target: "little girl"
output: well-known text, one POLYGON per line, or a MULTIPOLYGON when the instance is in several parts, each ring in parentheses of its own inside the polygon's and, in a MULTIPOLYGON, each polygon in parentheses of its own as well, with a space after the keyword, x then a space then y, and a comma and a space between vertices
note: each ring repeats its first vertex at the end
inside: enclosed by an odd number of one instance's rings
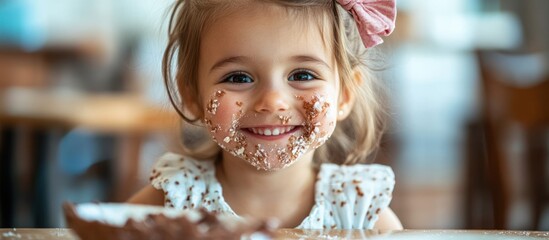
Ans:
POLYGON ((402 229, 399 220, 388 207, 394 185, 394 175, 390 167, 373 164, 361 164, 378 144, 382 128, 381 107, 375 93, 375 85, 365 57, 368 49, 382 42, 381 37, 392 33, 396 13, 395 0, 305 0, 301 1, 281 0, 178 0, 171 16, 169 40, 163 63, 165 82, 172 103, 186 122, 199 126, 210 136, 204 141, 195 134, 183 139, 183 155, 168 153, 159 159, 151 175, 151 184, 129 199, 131 203, 151 204, 183 209, 203 207, 210 211, 262 219, 274 217, 280 220, 280 227, 311 229, 402 229))

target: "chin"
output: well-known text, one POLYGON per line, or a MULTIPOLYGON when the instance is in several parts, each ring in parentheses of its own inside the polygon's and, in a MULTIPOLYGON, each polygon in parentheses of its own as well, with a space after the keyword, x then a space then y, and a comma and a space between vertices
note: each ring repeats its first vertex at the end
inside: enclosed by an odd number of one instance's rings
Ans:
POLYGON ((283 164, 279 162, 275 162, 267 164, 263 164, 258 166, 254 166, 254 165, 250 163, 251 166, 256 168, 259 171, 270 172, 274 172, 285 169, 291 166, 296 160, 293 161, 289 163, 283 164))
POLYGON ((298 161, 300 161, 304 154, 302 154, 293 158, 289 158, 287 154, 278 154, 269 156, 260 159, 252 157, 244 158, 239 156, 235 156, 244 161, 252 167, 259 171, 269 172, 273 172, 289 168, 293 165, 298 161))

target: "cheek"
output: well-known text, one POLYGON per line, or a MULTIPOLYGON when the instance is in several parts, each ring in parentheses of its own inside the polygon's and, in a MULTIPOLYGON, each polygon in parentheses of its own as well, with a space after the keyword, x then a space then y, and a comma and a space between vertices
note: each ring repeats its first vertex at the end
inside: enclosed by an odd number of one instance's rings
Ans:
POLYGON ((225 98, 219 102, 219 106, 216 113, 214 114, 208 114, 213 122, 215 122, 222 125, 230 125, 231 123, 231 119, 236 118, 241 109, 241 108, 236 105, 235 102, 227 98, 225 98))
POLYGON ((239 123, 238 121, 243 113, 242 110, 243 100, 234 94, 223 92, 225 91, 216 91, 208 101, 205 107, 205 123, 210 128, 210 132, 215 140, 219 141, 225 138, 229 133, 232 128, 236 127, 239 123))
POLYGON ((303 103, 300 107, 305 119, 313 122, 317 122, 323 125, 327 125, 331 123, 334 123, 329 125, 334 125, 337 119, 337 95, 329 91, 325 91, 323 92, 316 92, 311 94, 299 96, 297 97, 303 99, 303 103))
POLYGON ((303 105, 302 109, 305 121, 304 124, 306 127, 306 134, 311 141, 313 148, 316 148, 323 144, 331 135, 335 129, 337 120, 337 94, 335 94, 330 91, 326 91, 322 92, 317 92, 313 94, 301 96, 297 97, 303 99, 303 105))

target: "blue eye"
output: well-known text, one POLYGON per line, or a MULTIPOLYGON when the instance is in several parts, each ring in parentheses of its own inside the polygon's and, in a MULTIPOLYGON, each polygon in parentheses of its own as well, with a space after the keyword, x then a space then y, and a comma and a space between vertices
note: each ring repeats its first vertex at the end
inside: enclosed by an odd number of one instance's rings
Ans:
POLYGON ((287 79, 290 81, 308 81, 313 80, 318 78, 313 74, 308 71, 299 71, 289 75, 291 76, 287 79))
POLYGON ((253 79, 249 76, 245 74, 241 73, 236 73, 228 76, 223 79, 222 82, 227 83, 252 83, 253 81, 253 79))

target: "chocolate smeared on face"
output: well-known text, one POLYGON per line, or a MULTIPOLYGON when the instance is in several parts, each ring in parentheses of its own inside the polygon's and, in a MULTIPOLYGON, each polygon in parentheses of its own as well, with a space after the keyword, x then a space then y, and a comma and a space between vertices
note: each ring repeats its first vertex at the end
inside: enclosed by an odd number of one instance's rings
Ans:
POLYGON ((286 116, 280 115, 277 117, 281 120, 281 124, 283 125, 287 125, 290 122, 291 118, 291 116, 286 116))
POLYGON ((229 137, 229 141, 233 141, 235 146, 232 150, 228 147, 226 145, 224 149, 229 151, 230 152, 235 156, 240 157, 242 158, 248 156, 245 152, 245 150, 248 145, 246 141, 246 136, 245 136, 239 131, 240 123, 240 119, 243 115, 243 111, 241 107, 240 108, 237 114, 233 114, 232 119, 231 125, 228 132, 229 132, 229 136, 225 137, 225 139, 229 137))
POLYGON ((329 103, 325 101, 324 97, 316 95, 315 95, 311 101, 309 102, 302 100, 303 102, 303 108, 305 109, 308 122, 308 123, 312 123, 321 113, 327 114, 327 110, 330 106, 330 104, 329 103))
POLYGON ((217 110, 220 104, 219 99, 220 98, 225 95, 225 92, 221 90, 218 90, 214 95, 214 97, 209 100, 207 107, 207 112, 214 115, 217 113, 217 110))
POLYGON ((255 147, 255 151, 251 157, 250 161, 252 164, 252 165, 256 167, 265 166, 265 168, 269 168, 270 167, 270 163, 267 160, 268 156, 266 151, 262 148, 261 144, 257 144, 255 147))
POLYGON ((265 115, 252 111, 245 111, 246 103, 237 100, 231 104, 221 104, 225 92, 218 90, 208 102, 217 104, 216 111, 208 111, 212 108, 209 103, 206 109, 208 114, 204 120, 209 128, 214 140, 223 149, 232 155, 242 159, 259 170, 271 171, 281 169, 290 165, 306 153, 319 147, 327 140, 333 131, 335 125, 330 114, 332 106, 323 95, 315 94, 311 97, 295 96, 301 103, 302 108, 291 111, 283 115, 271 115, 281 124, 268 130, 261 127, 257 130, 254 126, 258 126, 262 123, 266 124, 275 122, 275 120, 265 120, 265 115), (279 138, 275 141, 267 140, 271 136, 271 130, 277 132, 276 136, 284 134, 291 134, 287 137, 279 138), (302 122, 291 122, 296 113, 300 113, 302 122), (288 139, 283 143, 278 139, 288 139), (231 119, 230 124, 224 119, 231 119), (246 129, 248 125, 252 126, 246 129))
POLYGON ((206 117, 203 121, 203 122, 207 128, 211 133, 216 133, 221 130, 221 126, 218 124, 217 123, 214 127, 211 120, 207 118, 206 117))

